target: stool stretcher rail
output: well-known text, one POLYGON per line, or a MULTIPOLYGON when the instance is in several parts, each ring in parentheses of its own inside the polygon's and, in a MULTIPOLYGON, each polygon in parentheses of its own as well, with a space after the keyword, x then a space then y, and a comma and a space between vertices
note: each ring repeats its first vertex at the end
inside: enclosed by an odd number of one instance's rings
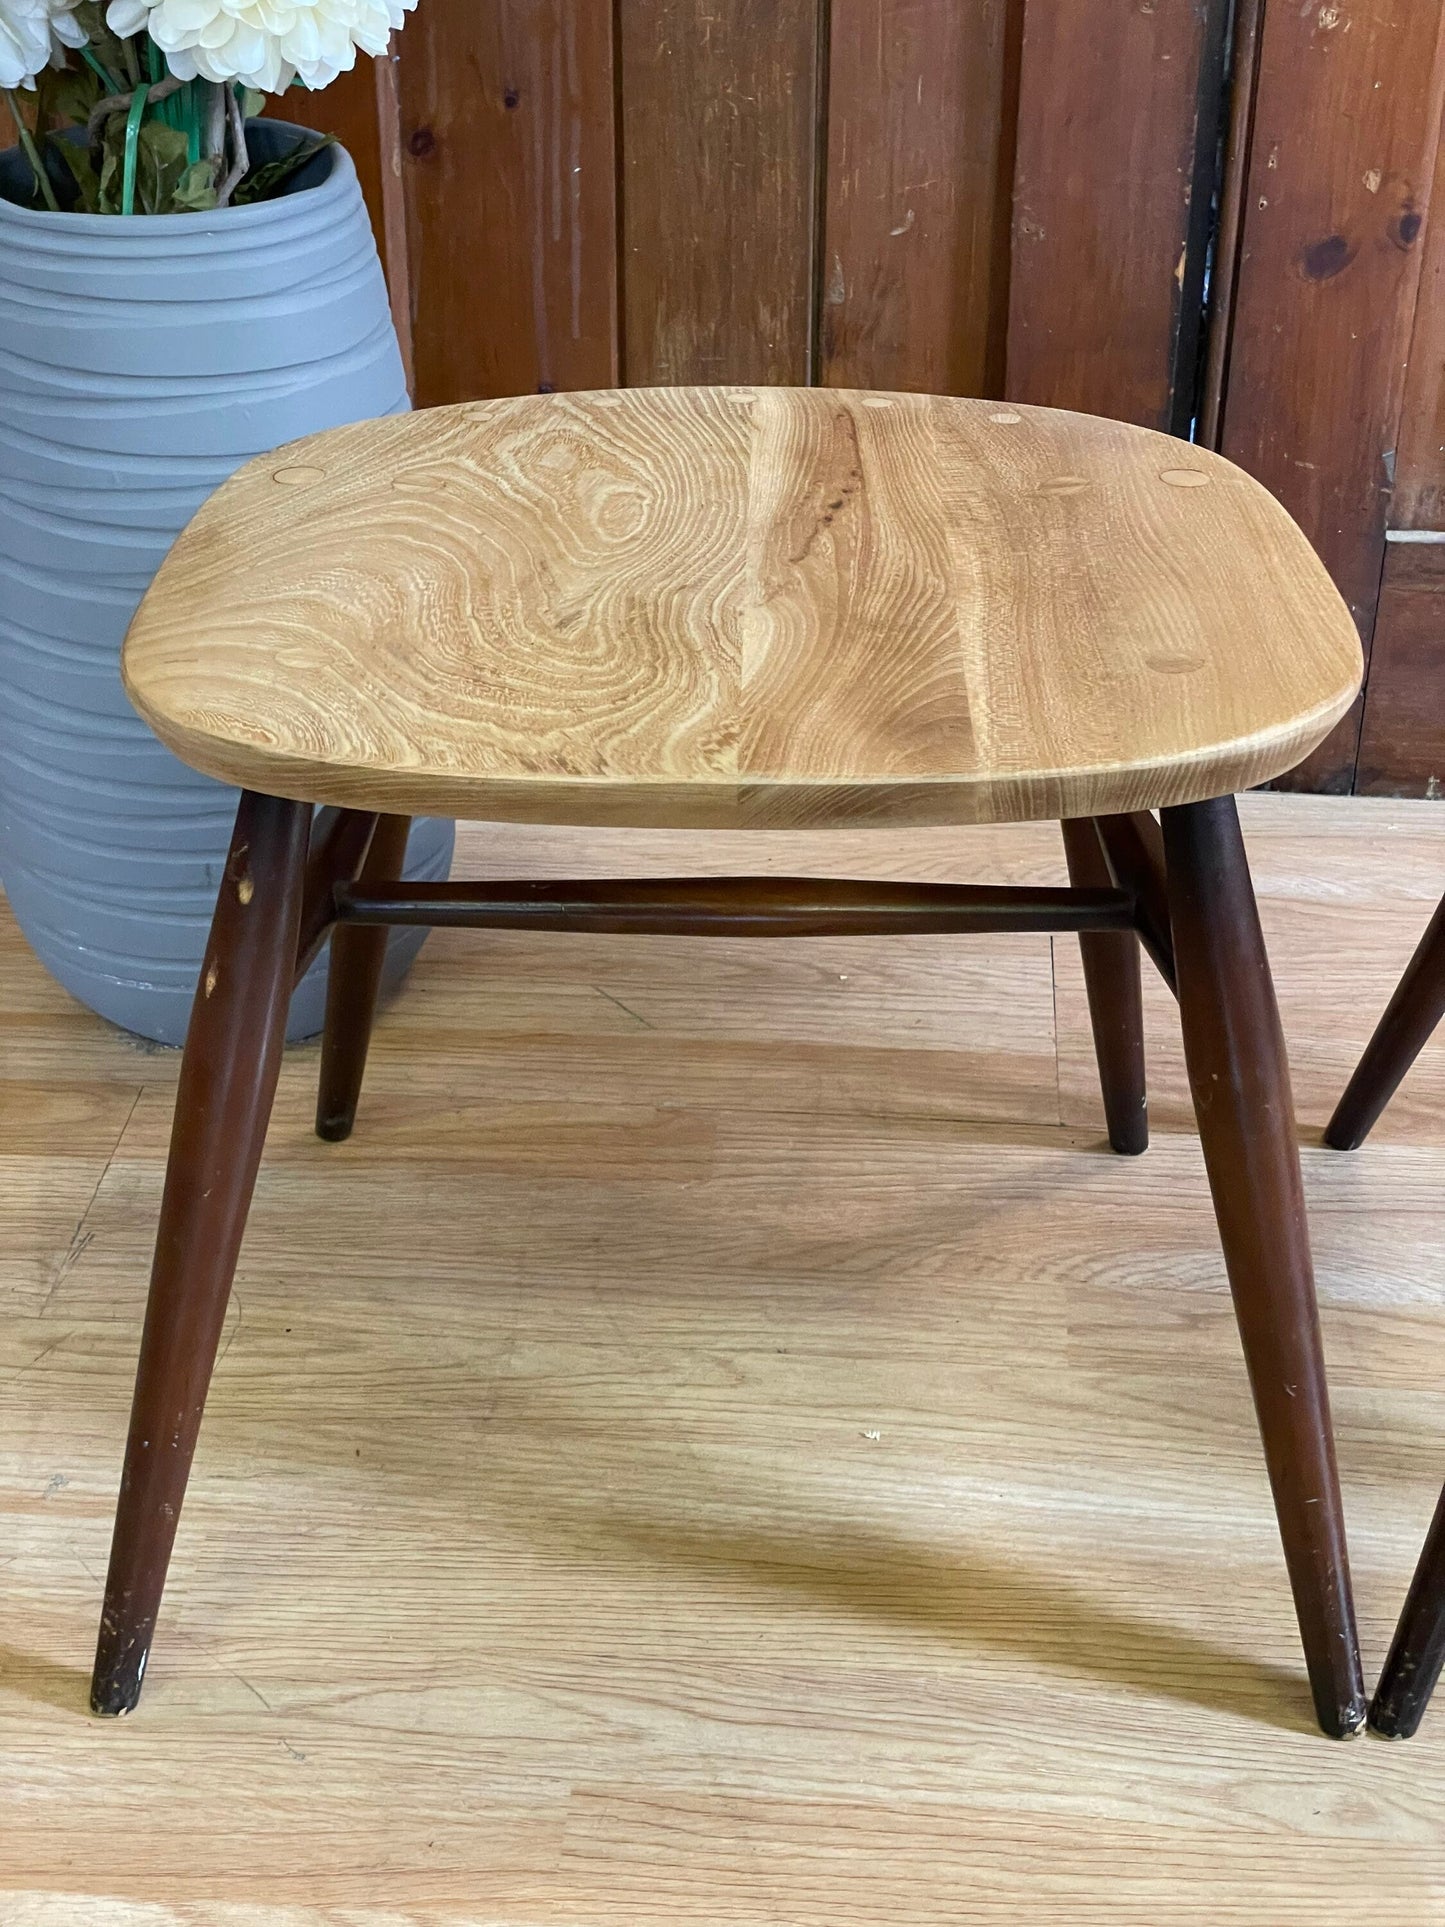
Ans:
POLYGON ((1125 931, 1136 928, 1135 897, 1122 890, 976 886, 837 879, 744 877, 625 880, 603 879, 337 887, 333 901, 337 923, 488 929, 536 929, 560 932, 735 937, 809 937, 1125 931))

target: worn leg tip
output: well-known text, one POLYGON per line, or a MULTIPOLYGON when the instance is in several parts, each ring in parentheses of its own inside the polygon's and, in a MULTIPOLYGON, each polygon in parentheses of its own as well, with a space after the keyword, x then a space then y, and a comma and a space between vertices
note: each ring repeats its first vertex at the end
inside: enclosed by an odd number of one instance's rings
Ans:
POLYGON ((1405 1740, 1411 1738, 1417 1731, 1423 1712, 1423 1707, 1418 1711, 1403 1710, 1377 1701, 1370 1709, 1369 1722, 1370 1730, 1379 1737, 1389 1740, 1405 1740))
POLYGON ((1336 1119, 1332 1119, 1323 1133, 1323 1142, 1326 1147, 1338 1151, 1353 1151, 1361 1147, 1368 1133, 1367 1128, 1356 1131, 1336 1119))
POLYGON ((133 1679, 96 1679, 92 1681, 90 1700, 90 1712, 98 1718, 116 1718, 125 1716, 134 1710, 140 1698, 142 1679, 138 1676, 133 1679))
POLYGON ((354 1115, 318 1116, 316 1123, 316 1135, 324 1141, 335 1143, 344 1142, 352 1135, 354 1124, 354 1115))
POLYGON ((1358 1737, 1364 1732, 1367 1721, 1367 1707, 1362 1697, 1335 1708, 1324 1709, 1317 1708, 1320 1726, 1327 1737, 1339 1740, 1348 1740, 1358 1737))

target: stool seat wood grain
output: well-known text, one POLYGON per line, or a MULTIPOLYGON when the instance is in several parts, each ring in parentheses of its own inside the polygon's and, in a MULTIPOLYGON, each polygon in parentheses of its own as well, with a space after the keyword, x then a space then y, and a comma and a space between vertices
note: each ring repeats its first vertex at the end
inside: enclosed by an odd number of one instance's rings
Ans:
POLYGON ((474 403, 332 430, 251 463, 216 493, 176 544, 133 624, 124 655, 129 696, 170 748, 207 774, 272 795, 392 813, 684 828, 931 823, 1121 814, 1224 795, 1287 770, 1321 739, 1357 693, 1362 657, 1351 616, 1302 535, 1268 492, 1220 457, 1151 431, 1058 411, 953 398, 765 388, 685 388, 531 397, 474 403))

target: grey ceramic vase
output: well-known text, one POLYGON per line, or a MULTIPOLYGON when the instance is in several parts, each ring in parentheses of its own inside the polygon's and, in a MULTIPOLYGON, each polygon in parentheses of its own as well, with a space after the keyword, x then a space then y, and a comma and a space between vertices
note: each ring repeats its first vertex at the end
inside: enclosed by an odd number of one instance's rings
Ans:
MULTIPOLYGON (((281 199, 211 214, 111 217, 31 209, 29 167, 16 149, 0 156, 0 879, 27 940, 59 983, 102 1016, 161 1043, 183 1042, 237 795, 181 765, 128 706, 119 677, 119 649, 131 615, 174 538, 209 493, 247 459, 304 434, 408 408, 405 381, 373 235, 351 159, 333 146, 307 164, 281 199)), ((407 875, 440 881, 449 870, 454 825, 422 821, 413 832, 407 875)), ((289 1027, 292 1038, 318 1030, 324 1007, 325 955, 296 992, 289 1027)), ((248 130, 258 160, 280 153, 302 130, 263 120, 248 130)), ((392 977, 407 967, 424 933, 399 932, 387 963, 392 977)))

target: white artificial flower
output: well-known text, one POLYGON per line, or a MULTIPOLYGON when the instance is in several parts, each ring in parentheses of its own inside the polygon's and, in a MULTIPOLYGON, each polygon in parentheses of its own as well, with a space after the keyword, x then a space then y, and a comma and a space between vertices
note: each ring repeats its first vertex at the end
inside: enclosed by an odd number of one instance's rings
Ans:
POLYGON ((51 64, 58 66, 64 65, 64 48, 78 49, 88 45, 88 34, 74 15, 74 9, 80 4, 80 0, 49 0, 50 25, 54 41, 51 64))
POLYGON ((79 48, 87 43, 87 36, 72 13, 79 0, 0 0, 0 88, 33 87, 35 77, 45 65, 63 66, 65 47, 79 48))
POLYGON ((50 60, 52 52, 51 15, 48 0, 0 0, 0 88, 32 87, 36 75, 50 60))
MULTIPOLYGON (((324 87, 354 65, 357 49, 376 55, 385 52, 392 31, 399 28, 418 0, 110 0, 106 21, 114 33, 128 35, 144 29, 165 54, 170 71, 182 80, 203 77, 216 82, 237 81, 260 92, 279 93, 297 76, 311 89, 324 87)), ((14 0, 0 0, 1 9, 14 0)))

